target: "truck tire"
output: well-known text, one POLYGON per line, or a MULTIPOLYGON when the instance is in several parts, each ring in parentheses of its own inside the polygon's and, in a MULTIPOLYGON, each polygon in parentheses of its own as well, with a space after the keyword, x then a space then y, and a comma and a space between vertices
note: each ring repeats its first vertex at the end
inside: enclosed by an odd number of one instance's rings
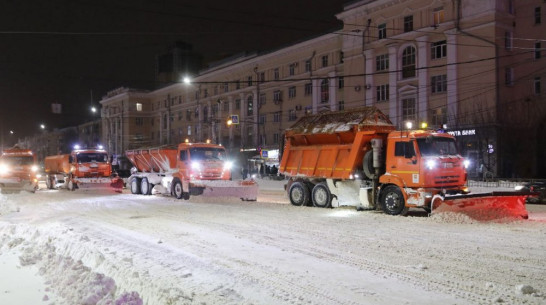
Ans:
POLYGON ((143 195, 151 195, 152 191, 152 187, 153 187, 151 183, 149 183, 148 179, 145 177, 144 176, 141 180, 140 186, 140 190, 143 195))
POLYGON ((327 208, 331 207, 332 197, 331 193, 326 183, 322 182, 315 185, 312 190, 311 198, 314 206, 316 207, 323 208, 327 208))
POLYGON ((294 181, 291 185, 288 193, 290 201, 292 205, 297 206, 308 205, 310 200, 310 194, 309 189, 304 183, 299 181, 294 181))
POLYGON ((405 201, 402 193, 398 187, 394 185, 390 185, 386 187, 381 191, 380 202, 383 210, 386 214, 393 215, 405 215, 409 209, 405 205, 405 201))
POLYGON ((373 152, 374 151, 370 150, 364 155, 363 162, 363 170, 365 175, 368 179, 372 179, 374 178, 375 172, 373 165, 373 152))
POLYGON ((178 199, 180 199, 189 200, 190 196, 190 193, 188 192, 184 192, 183 189, 182 182, 177 178, 175 178, 173 182, 172 187, 171 193, 178 199))
POLYGON ((135 177, 132 179, 131 180, 130 187, 132 195, 133 194, 139 194, 141 193, 140 184, 139 178, 135 177))
POLYGON ((55 176, 49 175, 47 175, 45 181, 46 179, 46 187, 49 189, 54 189, 55 183, 55 176))

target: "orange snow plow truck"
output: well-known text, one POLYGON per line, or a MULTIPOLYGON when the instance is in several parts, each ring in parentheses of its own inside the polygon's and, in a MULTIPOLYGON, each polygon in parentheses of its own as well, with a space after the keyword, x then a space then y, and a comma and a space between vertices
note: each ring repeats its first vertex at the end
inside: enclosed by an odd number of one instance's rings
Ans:
POLYGON ((153 189, 160 193, 173 195, 178 199, 189 199, 190 195, 221 196, 237 197, 245 201, 253 201, 257 200, 258 186, 253 180, 231 181, 231 172, 232 162, 227 159, 227 155, 224 147, 220 145, 201 143, 182 143, 177 146, 170 146, 126 151, 126 155, 133 165, 132 174, 129 178, 130 187, 133 194, 151 195, 153 189))
POLYGON ((79 188, 100 188, 111 189, 120 193, 124 185, 121 178, 112 175, 112 171, 107 152, 101 149, 75 149, 70 154, 66 154, 47 156, 44 161, 46 176, 46 184, 49 189, 63 187, 72 190, 79 188))
POLYGON ((481 220, 485 220, 509 217, 528 218, 524 200, 530 193, 510 192, 497 192, 481 194, 469 194, 467 186, 467 162, 458 153, 454 136, 431 130, 409 130, 397 131, 388 118, 375 107, 364 107, 348 111, 330 112, 306 116, 297 121, 292 127, 286 130, 279 172, 290 178, 286 186, 289 199, 294 206, 311 205, 321 207, 355 206, 359 209, 380 209, 391 215, 403 215, 411 208, 422 208, 430 212, 442 211, 459 212, 481 220))
POLYGON ((4 150, 0 158, 0 190, 3 194, 25 190, 33 193, 38 187, 38 167, 35 156, 32 151, 28 149, 13 148, 11 149, 4 150))

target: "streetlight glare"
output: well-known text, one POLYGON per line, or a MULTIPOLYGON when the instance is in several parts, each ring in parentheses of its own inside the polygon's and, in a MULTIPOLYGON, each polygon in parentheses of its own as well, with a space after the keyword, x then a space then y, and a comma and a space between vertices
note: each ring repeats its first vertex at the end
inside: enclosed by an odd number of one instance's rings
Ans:
POLYGON ((43 124, 41 124, 40 127, 41 129, 45 129, 45 125, 43 124))
POLYGON ((94 113, 96 113, 97 110, 96 107, 92 106, 94 107, 91 107, 91 111, 94 113))
POLYGON ((191 83, 191 79, 189 77, 185 77, 184 76, 183 81, 185 84, 190 84, 191 83))
POLYGON ((11 134, 14 134, 14 131, 12 130, 11 129, 9 133, 11 134))

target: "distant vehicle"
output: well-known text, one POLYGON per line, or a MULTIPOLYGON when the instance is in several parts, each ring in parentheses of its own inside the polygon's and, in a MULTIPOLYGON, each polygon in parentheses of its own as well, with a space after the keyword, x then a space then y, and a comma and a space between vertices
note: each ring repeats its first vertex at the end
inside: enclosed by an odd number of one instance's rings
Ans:
POLYGON ((107 152, 102 149, 75 149, 69 154, 47 156, 44 161, 46 175, 46 184, 49 189, 60 187, 64 187, 70 190, 74 190, 77 188, 106 188, 121 192, 123 185, 123 180, 117 176, 113 176, 111 166, 109 162, 107 152))
POLYGON ((178 199, 189 199, 190 195, 195 196, 205 194, 212 196, 238 197, 242 200, 255 201, 257 198, 258 186, 253 180, 233 181, 231 177, 232 164, 227 158, 227 154, 224 147, 220 145, 205 143, 181 143, 177 146, 149 148, 126 151, 126 156, 134 166, 132 173, 128 180, 132 194, 151 195, 153 189, 166 195, 170 194, 178 199))
POLYGON ((18 192, 22 190, 33 192, 38 188, 38 181, 37 176, 39 168, 36 161, 36 157, 31 150, 15 147, 11 149, 4 150, 0 158, 0 191, 3 193, 7 193, 18 192))
POLYGON ((526 203, 541 203, 546 204, 546 181, 535 181, 533 182, 529 182, 515 187, 515 190, 520 191, 525 191, 534 192, 538 193, 538 196, 534 196, 534 197, 531 196, 527 198, 526 203))

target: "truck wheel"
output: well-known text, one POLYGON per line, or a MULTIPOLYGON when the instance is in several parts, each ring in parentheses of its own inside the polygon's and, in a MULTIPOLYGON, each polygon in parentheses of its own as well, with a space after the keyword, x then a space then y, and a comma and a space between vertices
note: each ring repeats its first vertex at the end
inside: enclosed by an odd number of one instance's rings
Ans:
POLYGON ((398 187, 394 185, 388 185, 381 193, 381 198, 380 203, 381 201, 383 211, 387 214, 392 215, 405 215, 409 209, 405 205, 404 197, 402 193, 398 187))
POLYGON ((172 190, 173 195, 178 199, 182 199, 187 200, 189 199, 189 193, 187 192, 183 192, 183 188, 182 184, 180 180, 176 179, 173 183, 172 190))
POLYGON ((294 181, 291 186, 288 193, 290 201, 292 205, 297 206, 308 205, 310 200, 309 188, 302 182, 298 181, 294 181))
POLYGON ((69 179, 67 186, 68 190, 73 191, 75 191, 76 187, 76 185, 72 179, 69 179))
POLYGON ((151 185, 146 177, 145 177, 141 179, 140 187, 141 193, 144 195, 151 195, 152 185, 151 185))
POLYGON ((373 179, 375 174, 375 171, 373 167, 373 151, 371 150, 369 150, 365 155, 363 159, 363 171, 365 175, 368 179, 373 179))
POLYGON ((315 207, 324 208, 328 208, 331 206, 332 196, 326 183, 322 182, 317 184, 313 187, 311 197, 313 204, 315 207))
POLYGON ((141 193, 140 186, 140 179, 135 177, 131 181, 130 187, 131 189, 131 193, 134 194, 139 194, 141 193))

